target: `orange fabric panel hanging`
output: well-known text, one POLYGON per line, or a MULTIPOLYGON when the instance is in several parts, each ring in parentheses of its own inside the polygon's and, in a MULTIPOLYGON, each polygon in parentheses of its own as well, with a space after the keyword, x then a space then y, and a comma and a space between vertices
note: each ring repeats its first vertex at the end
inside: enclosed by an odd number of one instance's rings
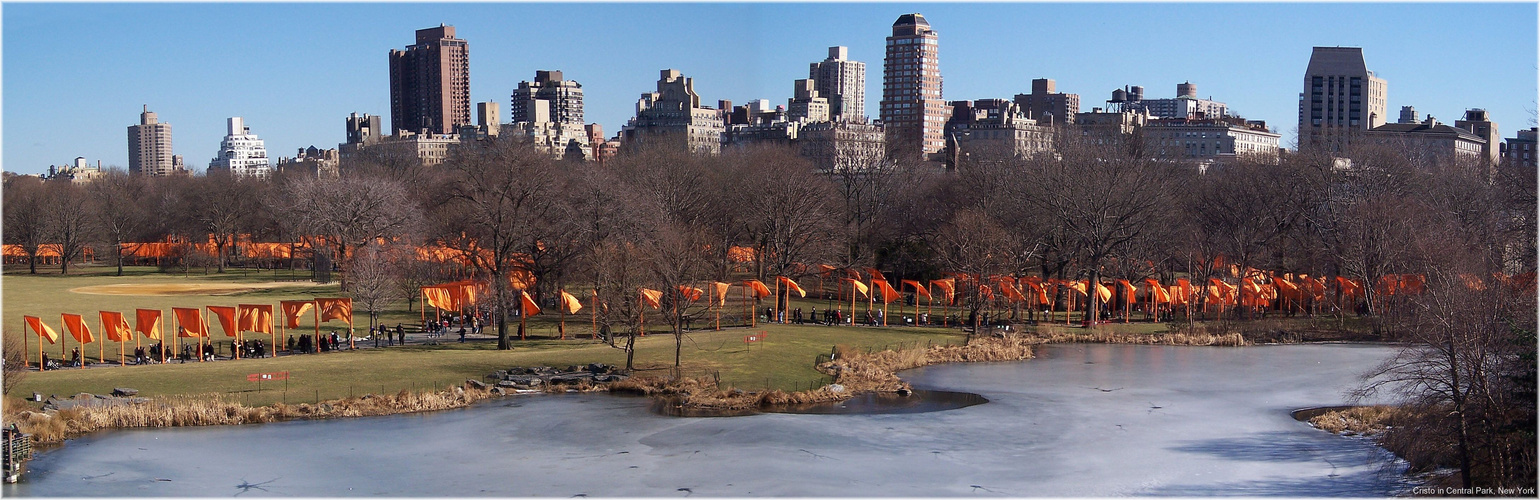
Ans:
POLYGON ((272 326, 273 308, 271 304, 251 305, 242 303, 239 307, 239 319, 238 330, 272 334, 272 326))
POLYGON ((135 331, 150 339, 158 340, 162 338, 162 311, 157 309, 136 309, 136 320, 135 331))
POLYGON ((691 301, 699 301, 704 294, 703 289, 683 285, 679 285, 677 288, 681 296, 691 301))
POLYGON ((207 306, 207 309, 214 314, 220 325, 228 337, 235 337, 238 333, 236 318, 237 308, 228 306, 207 306))
POLYGON ((1016 287, 1013 280, 1009 278, 1000 278, 998 284, 998 285, 1003 295, 1009 300, 1019 302, 1024 302, 1026 298, 1016 287))
POLYGON ((994 294, 992 288, 985 284, 981 284, 978 289, 981 298, 985 300, 991 300, 994 298, 994 294))
POLYGON ((755 298, 762 298, 770 296, 771 292, 767 286, 758 280, 754 280, 744 280, 744 285, 750 289, 755 298))
POLYGON ((583 308, 581 301, 571 294, 561 289, 560 295, 567 314, 575 314, 583 308))
POLYGON ((78 341, 82 343, 90 343, 95 341, 94 336, 80 315, 66 313, 61 315, 63 323, 72 336, 78 341))
POLYGON ((931 295, 927 287, 926 287, 917 280, 901 280, 901 286, 907 285, 913 287, 916 292, 917 296, 922 296, 929 300, 931 295))
POLYGON ((1100 300, 1103 302, 1110 302, 1112 297, 1112 293, 1110 289, 1101 283, 1096 283, 1096 291, 1100 300))
POLYGON ((716 292, 717 302, 717 306, 725 306, 725 300, 729 289, 731 285, 727 283, 719 282, 713 282, 712 286, 716 292))
POLYGON ((943 299, 948 303, 950 303, 955 295, 955 282, 953 278, 945 278, 947 279, 932 280, 931 285, 939 287, 943 293, 943 299))
MULTIPOLYGON (((657 290, 642 288, 639 291, 640 297, 645 304, 655 309, 661 309, 661 304, 662 292, 657 290)), ((759 286, 763 286, 762 282, 759 286)))
POLYGON ((1082 296, 1090 296, 1087 292, 1086 283, 1085 281, 1073 281, 1069 282, 1065 282, 1064 286, 1073 291, 1078 292, 1082 296))
POLYGON ((208 336, 207 326, 204 322, 201 309, 193 308, 172 308, 177 320, 180 328, 177 335, 181 337, 203 337, 208 336))
POLYGON ((521 314, 525 317, 527 317, 540 314, 541 310, 532 298, 527 291, 521 291, 521 314))
POLYGON ((831 273, 839 269, 830 265, 824 264, 820 264, 817 266, 819 270, 818 272, 821 276, 826 277, 831 273))
POLYGON ((1117 282, 1124 292, 1124 301, 1130 303, 1136 302, 1136 289, 1129 281, 1120 279, 1117 282))
POLYGON ((104 329, 104 333, 108 339, 117 342, 125 342, 133 339, 133 331, 123 315, 117 312, 99 311, 99 315, 104 329))
POLYGON ((320 321, 327 321, 336 319, 351 323, 353 322, 352 303, 352 298, 316 298, 315 302, 320 314, 320 321))
POLYGON ((59 335, 52 328, 42 322, 40 318, 29 316, 24 316, 25 323, 41 338, 47 339, 50 344, 58 343, 59 335))
POLYGON ((778 279, 780 283, 784 285, 790 290, 797 293, 801 297, 806 297, 806 292, 793 280, 784 276, 780 276, 778 279))
POLYGON ((846 269, 845 271, 848 279, 859 281, 863 281, 862 275, 857 271, 853 269, 846 269))
POLYGON ((882 280, 886 280, 885 276, 876 268, 864 268, 873 281, 882 280))
POLYGON ((885 304, 890 303, 901 298, 902 297, 901 293, 896 290, 885 280, 876 280, 874 283, 882 295, 884 305, 885 304))
POLYGON ((284 324, 286 328, 298 328, 299 324, 299 318, 307 312, 314 306, 314 301, 281 301, 280 306, 284 315, 284 324))
POLYGON ((869 297, 869 289, 867 285, 858 280, 848 279, 850 278, 845 278, 845 280, 850 282, 854 288, 856 290, 864 297, 869 297))
POLYGON ((454 301, 453 296, 448 289, 436 286, 431 287, 423 287, 422 292, 425 302, 430 306, 444 310, 458 310, 454 301))

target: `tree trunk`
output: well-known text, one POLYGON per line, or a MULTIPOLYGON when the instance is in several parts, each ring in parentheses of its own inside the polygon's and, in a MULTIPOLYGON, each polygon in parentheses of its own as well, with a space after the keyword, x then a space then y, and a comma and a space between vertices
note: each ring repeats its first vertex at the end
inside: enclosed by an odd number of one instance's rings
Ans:
POLYGON ((633 331, 628 337, 625 350, 626 350, 626 372, 631 373, 634 369, 634 347, 637 336, 637 332, 633 331))
POLYGON ((122 244, 120 240, 115 242, 115 246, 117 269, 117 276, 123 276, 124 272, 123 267, 124 269, 123 261, 122 244))
POLYGON ((497 349, 502 350, 509 350, 510 346, 506 315, 502 312, 504 308, 500 307, 497 313, 498 343, 497 349))
POLYGON ((1085 324, 1087 328, 1091 328, 1099 317, 1099 279, 1098 264, 1093 262, 1090 269, 1089 279, 1087 285, 1087 294, 1089 303, 1087 309, 1088 317, 1085 324))

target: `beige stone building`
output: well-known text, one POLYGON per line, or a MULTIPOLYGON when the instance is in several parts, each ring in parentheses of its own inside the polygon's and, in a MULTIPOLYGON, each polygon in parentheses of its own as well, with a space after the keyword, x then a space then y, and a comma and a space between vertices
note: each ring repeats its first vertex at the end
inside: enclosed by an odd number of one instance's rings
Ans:
POLYGON ((664 143, 684 149, 696 154, 715 155, 720 153, 722 137, 725 127, 722 110, 700 106, 700 97, 694 90, 693 79, 684 77, 678 70, 667 69, 661 70, 656 92, 643 93, 636 105, 636 115, 625 125, 620 134, 623 145, 634 145, 644 143, 664 143))
POLYGON ((947 145, 947 167, 954 170, 960 161, 974 154, 1008 154, 1015 157, 1027 157, 1053 149, 1053 129, 1026 118, 1018 104, 1005 99, 983 99, 974 101, 952 101, 951 118, 946 125, 947 145))
POLYGON ((1303 151, 1319 147, 1338 152, 1345 143, 1361 133, 1387 124, 1387 82, 1368 70, 1361 47, 1314 47, 1303 81, 1303 89, 1299 99, 1299 149, 1303 151))

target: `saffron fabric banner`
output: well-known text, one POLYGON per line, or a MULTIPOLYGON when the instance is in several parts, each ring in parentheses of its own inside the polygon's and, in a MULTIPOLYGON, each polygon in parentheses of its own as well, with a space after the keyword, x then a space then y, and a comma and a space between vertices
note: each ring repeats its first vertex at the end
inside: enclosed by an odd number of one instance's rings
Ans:
POLYGON ((888 284, 886 280, 879 279, 874 281, 874 283, 880 292, 881 292, 884 304, 890 303, 902 297, 901 293, 900 293, 888 284))
POLYGON ((523 316, 527 317, 540 314, 541 310, 529 294, 525 291, 521 291, 521 307, 520 311, 523 316))
POLYGON ((59 336, 52 328, 42 322, 39 318, 31 316, 24 316, 25 323, 34 330, 40 338, 44 338, 48 340, 50 344, 57 343, 59 336))
POLYGON ((162 311, 157 309, 136 309, 136 320, 135 331, 150 339, 159 340, 162 338, 162 311))
POLYGON ((242 304, 239 307, 239 319, 238 330, 250 332, 273 334, 272 327, 273 307, 269 304, 258 305, 242 304))
POLYGON ((720 282, 714 282, 712 285, 716 291, 717 303, 718 306, 725 306, 725 300, 731 284, 720 282))
POLYGON ((691 301, 698 301, 704 293, 704 291, 698 288, 680 285, 677 288, 681 296, 691 301))
POLYGON ((763 298, 771 295, 769 288, 763 283, 758 280, 745 280, 744 285, 752 291, 755 298, 763 298))
POLYGON ((916 292, 917 296, 923 296, 928 300, 932 298, 927 287, 923 286, 918 280, 901 280, 901 286, 907 285, 913 287, 916 292))
POLYGON ((327 321, 335 319, 339 319, 348 322, 350 325, 353 321, 352 306, 352 298, 316 298, 315 302, 320 314, 320 321, 327 321))
POLYGON ((299 324, 299 318, 307 312, 314 306, 314 301, 283 301, 279 304, 283 312, 285 321, 284 324, 286 328, 298 328, 299 324))
POLYGON ((93 334, 83 320, 82 316, 75 314, 70 314, 66 313, 61 315, 65 327, 76 340, 82 343, 90 343, 95 341, 93 334))
POLYGON ((583 307, 580 301, 574 296, 563 290, 560 292, 561 298, 566 309, 566 314, 577 314, 583 307))
POLYGON ((640 292, 640 297, 645 304, 655 309, 661 309, 661 303, 662 293, 661 291, 642 288, 638 291, 640 292))
POLYGON ((806 292, 793 280, 784 276, 780 276, 779 279, 782 284, 786 285, 788 289, 797 293, 798 293, 799 297, 806 297, 806 292))
POLYGON ((99 313, 104 330, 104 332, 108 339, 117 342, 125 342, 133 339, 133 332, 126 319, 122 314, 117 312, 99 311, 99 313))
POLYGON ((177 320, 179 328, 177 335, 181 337, 202 337, 207 336, 208 332, 204 322, 201 309, 193 308, 173 308, 173 312, 177 320))
POLYGON ((228 337, 233 337, 237 336, 238 332, 236 321, 236 316, 237 308, 229 306, 207 306, 207 309, 216 316, 218 322, 228 337))

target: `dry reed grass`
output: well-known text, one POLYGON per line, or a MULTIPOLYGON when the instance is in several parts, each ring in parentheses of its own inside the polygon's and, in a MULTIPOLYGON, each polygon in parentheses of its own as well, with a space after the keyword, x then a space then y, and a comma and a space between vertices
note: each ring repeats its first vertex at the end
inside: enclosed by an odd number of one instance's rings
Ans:
POLYGON ((443 391, 413 392, 404 391, 389 395, 367 395, 318 403, 289 405, 280 403, 270 406, 248 407, 217 394, 153 398, 145 403, 45 411, 11 410, 19 405, 7 404, 5 417, 8 422, 16 422, 22 431, 31 434, 35 443, 49 444, 100 430, 120 428, 219 425, 235 425, 297 419, 313 419, 411 413, 464 407, 492 396, 490 391, 472 388, 451 387, 443 391))
POLYGON ((1336 434, 1363 435, 1376 435, 1384 431, 1406 415, 1403 409, 1392 406, 1377 405, 1373 406, 1359 406, 1341 410, 1330 411, 1309 419, 1309 423, 1316 428, 1336 434))

